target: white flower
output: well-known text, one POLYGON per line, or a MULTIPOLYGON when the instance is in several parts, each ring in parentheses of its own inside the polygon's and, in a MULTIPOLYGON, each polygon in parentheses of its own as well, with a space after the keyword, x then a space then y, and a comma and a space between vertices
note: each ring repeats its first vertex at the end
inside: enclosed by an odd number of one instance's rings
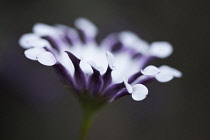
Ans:
POLYGON ((161 82, 165 82, 169 81, 175 77, 180 77, 183 75, 179 71, 168 66, 162 66, 158 68, 152 65, 145 68, 146 63, 151 59, 155 57, 160 58, 167 58, 173 51, 171 44, 167 42, 154 42, 150 44, 147 42, 139 38, 136 34, 129 31, 125 31, 118 33, 112 34, 108 36, 98 44, 95 40, 98 30, 96 26, 90 21, 84 18, 79 18, 74 22, 76 29, 63 25, 50 26, 45 24, 39 23, 35 24, 33 28, 33 33, 24 34, 19 41, 20 46, 26 50, 24 53, 26 57, 47 66, 53 66, 62 76, 68 83, 71 88, 80 96, 84 94, 85 90, 92 97, 103 99, 107 102, 113 101, 125 95, 131 95, 132 98, 137 101, 143 100, 148 95, 148 90, 144 83, 149 80, 156 79, 161 82), (82 35, 78 35, 80 31, 82 35))

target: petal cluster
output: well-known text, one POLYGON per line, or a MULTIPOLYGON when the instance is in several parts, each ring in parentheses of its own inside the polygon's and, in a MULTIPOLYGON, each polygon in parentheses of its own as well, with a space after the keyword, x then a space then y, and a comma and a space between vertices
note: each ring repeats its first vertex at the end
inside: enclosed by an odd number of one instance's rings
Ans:
POLYGON ((35 24, 33 27, 33 32, 25 34, 20 38, 19 43, 22 48, 26 49, 24 53, 27 58, 38 62, 46 66, 52 66, 62 77, 75 92, 79 95, 87 94, 92 98, 100 97, 109 102, 113 101, 125 95, 130 95, 134 100, 139 101, 145 99, 148 93, 148 89, 145 85, 148 81, 152 81, 156 80, 160 82, 167 82, 176 77, 178 78, 182 76, 181 72, 175 69, 165 65, 158 67, 152 65, 146 66, 151 59, 158 58, 165 58, 171 55, 173 49, 170 43, 163 41, 149 43, 139 38, 139 36, 132 32, 126 31, 111 34, 106 37, 100 42, 96 42, 95 38, 98 32, 98 28, 90 21, 84 18, 79 18, 74 21, 75 29, 64 25, 58 25, 52 26, 40 23, 35 24))

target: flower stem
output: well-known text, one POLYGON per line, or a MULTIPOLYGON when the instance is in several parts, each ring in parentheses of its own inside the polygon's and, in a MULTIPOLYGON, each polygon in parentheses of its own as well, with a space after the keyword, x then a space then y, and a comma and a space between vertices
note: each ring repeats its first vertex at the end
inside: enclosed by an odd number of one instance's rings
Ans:
POLYGON ((85 94, 86 93, 84 90, 84 94, 78 94, 76 95, 80 95, 75 97, 78 97, 81 107, 83 111, 83 117, 82 124, 80 132, 79 140, 87 140, 87 138, 88 132, 94 116, 105 104, 107 102, 106 98, 92 97, 91 94, 85 94))
POLYGON ((86 140, 87 139, 88 131, 90 127, 94 114, 94 111, 90 110, 91 109, 88 109, 84 110, 84 112, 82 124, 80 135, 79 140, 86 140))

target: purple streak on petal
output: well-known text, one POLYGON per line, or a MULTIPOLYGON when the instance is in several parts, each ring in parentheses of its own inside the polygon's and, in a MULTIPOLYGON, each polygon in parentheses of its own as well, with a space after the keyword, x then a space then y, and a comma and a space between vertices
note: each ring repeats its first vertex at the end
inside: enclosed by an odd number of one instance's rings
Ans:
POLYGON ((75 68, 75 72, 74 76, 78 87, 81 89, 86 89, 86 78, 84 73, 81 69, 79 65, 80 61, 77 57, 72 54, 71 52, 65 51, 69 57, 73 64, 75 68))
POLYGON ((86 44, 93 41, 95 38, 93 37, 91 37, 84 33, 86 32, 82 30, 79 30, 80 38, 84 44, 86 44))
POLYGON ((141 54, 137 52, 135 53, 133 53, 132 57, 133 59, 137 59, 141 58, 142 54, 141 54))
POLYGON ((128 79, 128 83, 132 83, 133 82, 138 78, 144 74, 140 73, 142 72, 140 71, 134 74, 128 79))
POLYGON ((103 77, 103 86, 101 90, 102 90, 103 93, 104 89, 105 91, 107 87, 111 84, 112 80, 111 74, 112 70, 108 65, 107 71, 103 74, 102 79, 103 77))
POLYGON ((117 99, 126 95, 132 95, 128 93, 126 89, 123 89, 120 91, 108 101, 111 102, 117 99))
POLYGON ((42 38, 48 41, 52 47, 58 51, 59 52, 61 48, 61 46, 59 44, 58 40, 57 40, 50 36, 43 36, 42 38))
POLYGON ((79 42, 79 37, 77 32, 75 32, 77 31, 73 29, 63 25, 58 25, 58 29, 59 27, 62 31, 62 35, 61 36, 62 40, 70 46, 72 46, 76 44, 76 42, 79 42))
POLYGON ((69 42, 70 43, 73 45, 74 45, 79 42, 80 42, 79 36, 77 31, 76 33, 76 30, 70 29, 72 30, 69 29, 66 35, 66 38, 69 42))
POLYGON ((51 50, 53 48, 43 47, 45 50, 52 53, 56 60, 58 60, 58 56, 51 50))
POLYGON ((63 34, 59 34, 59 37, 62 42, 66 44, 70 47, 74 46, 73 45, 72 41, 68 38, 66 34, 68 34, 66 32, 68 31, 64 30, 63 29, 63 34))
POLYGON ((75 42, 79 42, 79 38, 78 35, 71 33, 71 31, 67 30, 66 29, 64 36, 64 38, 66 41, 70 46, 73 46, 77 43, 75 42))
POLYGON ((123 47, 123 46, 121 42, 118 42, 114 43, 111 47, 111 51, 114 52, 120 51, 123 47))
POLYGON ((100 91, 101 87, 103 83, 102 76, 101 77, 100 72, 93 67, 92 66, 93 72, 94 73, 90 75, 88 82, 88 89, 92 92, 90 93, 94 96, 97 95, 100 91))
POLYGON ((118 36, 114 33, 109 35, 103 39, 100 45, 106 47, 110 48, 109 49, 110 51, 112 47, 117 41, 118 43, 118 36))
POLYGON ((101 45, 108 47, 110 51, 111 50, 112 52, 116 52, 122 49, 123 48, 123 44, 119 41, 117 34, 111 34, 107 36, 101 43, 101 45))
POLYGON ((118 93, 120 91, 124 88, 125 88, 124 82, 120 83, 114 84, 108 87, 103 96, 106 97, 111 97, 118 93))
POLYGON ((74 44, 73 38, 69 36, 66 34, 65 34, 64 38, 69 45, 71 46, 75 45, 74 44))
POLYGON ((61 76, 61 78, 65 80, 70 86, 70 88, 75 89, 76 89, 76 87, 73 79, 71 75, 65 67, 61 64, 57 62, 53 67, 55 68, 56 72, 58 72, 61 76))

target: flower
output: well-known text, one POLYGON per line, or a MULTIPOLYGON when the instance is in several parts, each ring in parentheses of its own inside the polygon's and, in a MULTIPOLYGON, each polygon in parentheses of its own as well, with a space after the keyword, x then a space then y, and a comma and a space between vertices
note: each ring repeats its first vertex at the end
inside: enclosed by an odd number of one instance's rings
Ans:
POLYGON ((146 66, 149 61, 154 58, 166 58, 174 51, 170 43, 163 41, 154 42, 150 44, 140 38, 134 32, 126 31, 109 35, 98 44, 95 39, 98 32, 97 28, 90 20, 83 18, 78 18, 74 23, 76 29, 62 25, 49 26, 49 25, 38 23, 33 26, 33 33, 23 34, 19 41, 20 46, 26 50, 24 53, 27 58, 33 60, 37 61, 42 64, 48 66, 52 66, 59 72, 63 79, 65 79, 69 86, 79 97, 86 96, 91 99, 96 100, 100 99, 106 102, 111 102, 125 95, 130 95, 136 101, 140 101, 146 98, 148 90, 145 84, 151 81, 167 82, 171 80, 175 77, 181 77, 182 73, 175 69, 165 65, 158 67, 152 65, 146 66))

